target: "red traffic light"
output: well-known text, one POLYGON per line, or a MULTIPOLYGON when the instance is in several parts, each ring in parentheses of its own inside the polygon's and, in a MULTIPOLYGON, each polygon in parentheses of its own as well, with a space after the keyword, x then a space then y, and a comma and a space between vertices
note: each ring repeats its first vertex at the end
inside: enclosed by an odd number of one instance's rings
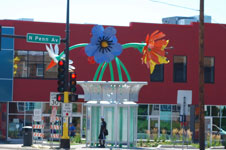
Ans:
POLYGON ((62 60, 61 59, 58 63, 59 66, 63 66, 64 65, 64 61, 62 60))
POLYGON ((64 94, 57 94, 57 102, 64 102, 64 94))
POLYGON ((71 73, 71 78, 74 79, 78 76, 74 73, 71 73))

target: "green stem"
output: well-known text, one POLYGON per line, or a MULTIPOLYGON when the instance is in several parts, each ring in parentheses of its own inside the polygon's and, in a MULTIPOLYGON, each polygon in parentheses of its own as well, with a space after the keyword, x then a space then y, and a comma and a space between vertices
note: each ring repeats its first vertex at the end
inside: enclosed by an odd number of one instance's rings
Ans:
POLYGON ((100 63, 96 71, 94 76, 93 81, 96 81, 100 70, 103 64, 102 62, 101 65, 100 63))
POLYGON ((138 49, 141 54, 142 52, 143 47, 147 44, 145 43, 125 43, 127 44, 123 44, 122 47, 123 49, 130 48, 134 48, 138 49))
MULTIPOLYGON (((75 49, 75 48, 84 47, 88 45, 88 43, 83 43, 79 44, 76 44, 70 47, 69 46, 69 51, 75 49)), ((60 58, 64 55, 64 51, 60 53, 58 57, 57 55, 57 59, 60 60, 60 58)))
POLYGON ((115 59, 117 67, 119 79, 119 81, 123 81, 121 69, 118 57, 115 57, 115 59))
POLYGON ((114 75, 112 63, 110 61, 109 66, 111 78, 111 81, 114 81, 114 75))
POLYGON ((126 68, 122 62, 122 60, 121 62, 119 58, 119 62, 123 69, 127 77, 127 80, 130 81, 131 81, 131 78, 126 68))
POLYGON ((102 68, 98 81, 101 81, 105 70, 107 66, 108 63, 105 62, 102 68))

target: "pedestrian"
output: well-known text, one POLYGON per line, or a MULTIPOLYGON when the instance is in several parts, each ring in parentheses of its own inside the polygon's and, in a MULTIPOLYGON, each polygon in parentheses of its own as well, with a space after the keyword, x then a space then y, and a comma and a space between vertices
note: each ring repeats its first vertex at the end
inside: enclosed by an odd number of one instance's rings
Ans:
POLYGON ((101 121, 101 125, 99 137, 99 141, 100 147, 104 148, 105 147, 105 143, 106 137, 108 134, 106 121, 105 123, 104 118, 102 115, 101 119, 102 123, 101 121))
POLYGON ((70 137, 74 137, 75 136, 76 130, 75 126, 71 123, 70 125, 69 132, 70 137))

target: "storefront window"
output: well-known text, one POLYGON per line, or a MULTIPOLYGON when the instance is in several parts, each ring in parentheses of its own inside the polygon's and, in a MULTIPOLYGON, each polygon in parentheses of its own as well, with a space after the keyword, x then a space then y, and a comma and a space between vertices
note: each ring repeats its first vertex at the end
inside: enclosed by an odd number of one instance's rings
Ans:
POLYGON ((222 118, 221 123, 221 128, 224 130, 226 130, 226 118, 222 118))
POLYGON ((211 106, 205 106, 205 116, 210 116, 211 114, 211 110, 210 112, 211 106))
POLYGON ((154 105, 149 105, 149 115, 158 116, 159 114, 159 105, 157 104, 152 104, 154 105))
POLYGON ((75 113, 82 113, 82 104, 80 103, 72 103, 72 112, 75 113))
POLYGON ((172 116, 179 116, 180 114, 180 105, 172 105, 172 116))
POLYGON ((139 105, 138 110, 138 115, 148 115, 148 105, 139 105))
POLYGON ((26 115, 24 116, 25 120, 25 125, 23 126, 32 126, 32 121, 33 115, 26 115))
MULTIPOLYGON (((218 117, 213 117, 213 124, 219 127, 220 127, 220 118, 218 117)), ((214 126, 213 127, 213 131, 219 131, 219 129, 214 126)))
POLYGON ((24 115, 9 115, 9 119, 8 132, 8 137, 12 139, 15 139, 22 138, 22 128, 24 125, 24 115))
POLYGON ((167 139, 171 134, 171 105, 160 105, 160 132, 162 135, 166 134, 167 139))
POLYGON ((222 116, 226 117, 226 106, 221 106, 221 116, 222 116))
POLYGON ((45 114, 51 114, 51 105, 50 107, 49 103, 43 103, 42 109, 42 113, 45 114))
POLYGON ((148 120, 147 116, 138 116, 138 129, 137 130, 138 134, 138 138, 146 138, 148 127, 148 120))
POLYGON ((220 106, 212 106, 212 116, 220 116, 220 106))
POLYGON ((179 116, 175 117, 173 115, 172 120, 172 130, 175 129, 177 129, 179 131, 181 128, 181 124, 179 120, 181 118, 179 116))
POLYGON ((22 114, 24 114, 24 102, 13 102, 9 103, 9 113, 22 114))

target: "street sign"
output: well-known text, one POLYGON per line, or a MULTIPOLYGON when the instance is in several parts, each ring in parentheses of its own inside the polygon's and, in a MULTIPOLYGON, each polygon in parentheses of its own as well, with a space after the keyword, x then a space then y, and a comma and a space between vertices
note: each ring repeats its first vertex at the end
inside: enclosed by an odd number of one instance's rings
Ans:
POLYGON ((50 106, 60 106, 60 104, 56 99, 56 95, 61 93, 57 92, 50 92, 50 106))
POLYGON ((31 33, 27 33, 26 40, 27 42, 34 43, 39 43, 48 44, 46 43, 53 44, 60 44, 61 38, 60 36, 53 35, 37 34, 31 33))
POLYGON ((34 109, 34 113, 33 118, 34 121, 41 121, 42 114, 42 110, 40 109, 34 109))
POLYGON ((72 103, 62 103, 62 114, 64 117, 67 116, 71 116, 72 114, 72 103))

